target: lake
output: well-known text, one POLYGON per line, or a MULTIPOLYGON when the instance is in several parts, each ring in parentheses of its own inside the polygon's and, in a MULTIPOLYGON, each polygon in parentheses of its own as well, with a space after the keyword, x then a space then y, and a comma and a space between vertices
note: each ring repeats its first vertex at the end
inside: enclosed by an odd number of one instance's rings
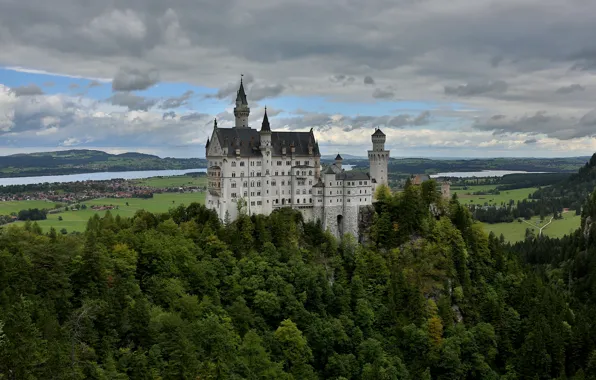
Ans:
POLYGON ((498 170, 484 170, 486 171, 462 172, 447 172, 430 175, 431 178, 448 177, 464 178, 479 177, 501 177, 505 175, 512 174, 525 174, 548 173, 546 172, 534 172, 520 171, 498 170))
POLYGON ((0 186, 13 185, 22 185, 44 183, 62 183, 82 181, 92 180, 97 181, 114 179, 118 178, 127 179, 140 179, 161 176, 171 176, 182 175, 193 172, 207 172, 204 167, 199 169, 171 170, 128 171, 118 172, 104 172, 86 173, 67 175, 26 177, 4 178, 0 178, 0 186))

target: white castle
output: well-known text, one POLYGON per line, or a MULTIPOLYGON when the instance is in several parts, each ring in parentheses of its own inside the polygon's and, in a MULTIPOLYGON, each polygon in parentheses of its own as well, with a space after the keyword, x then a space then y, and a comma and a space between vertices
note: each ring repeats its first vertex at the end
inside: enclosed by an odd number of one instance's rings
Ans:
POLYGON ((206 144, 206 157, 208 161, 208 187, 206 206, 216 211, 221 220, 235 220, 240 212, 267 215, 278 208, 287 207, 299 210, 307 221, 319 220, 323 227, 338 237, 348 232, 358 237, 358 219, 363 206, 371 206, 376 185, 387 184, 389 151, 384 148, 386 136, 379 128, 372 135, 373 148, 368 153, 370 173, 342 170, 342 157, 338 154, 334 162, 322 170, 319 147, 312 129, 308 132, 272 131, 265 108, 260 131, 250 128, 248 124, 249 108, 243 84, 241 79, 234 110, 235 128, 219 128, 215 119, 212 135, 206 144))

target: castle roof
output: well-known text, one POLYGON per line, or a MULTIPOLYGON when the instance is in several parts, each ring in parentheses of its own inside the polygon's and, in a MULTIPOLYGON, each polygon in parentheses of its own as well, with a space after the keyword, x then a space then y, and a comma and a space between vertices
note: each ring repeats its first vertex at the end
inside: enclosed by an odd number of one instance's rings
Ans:
POLYGON ((330 164, 324 171, 323 174, 335 174, 335 172, 330 164))
POLYGON ((338 160, 343 160, 343 158, 341 157, 339 153, 338 153, 336 157, 335 158, 336 162, 338 160))
POLYGON ((270 125, 268 118, 266 107, 265 106, 265 110, 263 119, 262 123, 261 132, 271 132, 270 125))
POLYGON ((377 137, 385 136, 385 135, 381 130, 380 128, 377 128, 373 134, 372 135, 372 136, 377 137))
MULTIPOLYGON (((259 131, 251 128, 217 128, 216 135, 222 147, 228 147, 228 156, 231 157, 235 156, 236 145, 240 151, 240 155, 244 157, 258 157, 262 156, 260 149, 260 136, 259 131)), ((272 156, 282 156, 282 148, 286 146, 286 156, 291 154, 290 146, 293 144, 295 149, 295 154, 299 156, 309 156, 309 142, 314 141, 314 137, 313 132, 277 132, 273 131, 271 134, 272 156)), ((314 157, 320 157, 319 145, 315 143, 312 150, 314 157)))
POLYGON ((247 100, 246 94, 244 89, 243 84, 242 77, 239 89, 237 93, 236 103, 237 102, 239 102, 244 105, 248 105, 247 100))
POLYGON ((356 171, 344 171, 336 174, 336 179, 339 180, 370 180, 370 175, 367 173, 356 171))

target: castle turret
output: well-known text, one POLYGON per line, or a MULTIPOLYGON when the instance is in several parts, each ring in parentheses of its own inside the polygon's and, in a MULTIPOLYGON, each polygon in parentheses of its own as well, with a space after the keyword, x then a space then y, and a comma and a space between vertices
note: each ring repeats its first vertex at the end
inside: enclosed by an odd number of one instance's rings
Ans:
POLYGON ((343 159, 339 153, 338 153, 335 159, 335 165, 340 169, 342 169, 342 163, 343 159))
POLYGON ((272 179, 272 157, 271 130, 266 107, 265 108, 261 129, 259 133, 260 137, 260 150, 262 154, 262 163, 264 180, 263 184, 262 199, 262 209, 265 214, 271 213, 273 208, 273 203, 269 201, 273 194, 272 179))
POLYGON ((388 185, 388 161, 390 152, 385 149, 386 135, 377 127, 371 137, 372 139, 373 149, 368 151, 368 155, 370 168, 370 175, 373 182, 373 192, 379 184, 383 184, 388 185))
POLYGON ((250 113, 250 109, 248 106, 247 99, 243 84, 242 77, 239 89, 237 92, 236 105, 234 109, 235 121, 235 128, 248 128, 248 118, 250 113))

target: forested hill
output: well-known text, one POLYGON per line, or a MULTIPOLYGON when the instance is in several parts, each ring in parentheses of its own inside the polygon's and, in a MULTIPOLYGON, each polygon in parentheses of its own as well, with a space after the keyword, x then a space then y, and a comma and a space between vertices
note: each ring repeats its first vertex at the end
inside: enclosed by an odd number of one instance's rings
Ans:
POLYGON ((596 153, 576 172, 566 179, 554 185, 537 190, 533 196, 534 199, 539 199, 547 202, 555 200, 564 207, 576 208, 583 203, 586 198, 596 189, 596 153))
MULTIPOLYGON (((0 230, 0 378, 16 379, 53 378, 66 379, 425 379, 592 379, 596 374, 596 330, 593 325, 594 307, 584 305, 567 286, 565 272, 546 275, 525 265, 518 252, 512 252, 497 238, 487 235, 458 201, 443 202, 431 180, 420 186, 409 185, 399 194, 380 192, 368 243, 362 245, 347 236, 340 243, 316 224, 303 222, 300 212, 282 208, 268 216, 240 216, 236 222, 222 225, 215 214, 197 203, 159 215, 140 211, 131 219, 107 216, 91 218, 83 235, 42 234, 36 223, 0 230)), ((586 283, 583 292, 594 292, 586 283)))
POLYGON ((0 156, 0 177, 40 176, 45 175, 58 175, 105 171, 111 171, 115 172, 122 171, 149 170, 182 169, 206 168, 206 160, 196 158, 190 159, 168 158, 161 158, 157 156, 139 153, 110 154, 105 152, 94 150, 66 150, 64 151, 46 152, 26 154, 18 154, 7 156, 0 156))

